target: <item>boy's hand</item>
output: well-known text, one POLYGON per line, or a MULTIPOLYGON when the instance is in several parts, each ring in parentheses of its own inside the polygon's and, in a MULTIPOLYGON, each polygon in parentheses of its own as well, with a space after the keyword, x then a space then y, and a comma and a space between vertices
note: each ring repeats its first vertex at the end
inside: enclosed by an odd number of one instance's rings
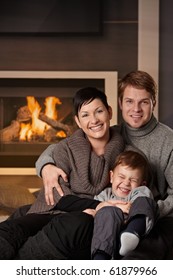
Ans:
POLYGON ((125 202, 125 204, 120 203, 115 206, 119 208, 123 211, 123 213, 129 214, 129 212, 131 207, 131 203, 129 202, 125 202))
POLYGON ((95 217, 96 211, 97 210, 93 209, 87 208, 89 209, 84 209, 86 210, 82 211, 88 214, 93 216, 94 217, 95 217))
POLYGON ((100 202, 96 208, 96 212, 97 211, 104 207, 109 206, 116 207, 120 208, 123 212, 123 213, 127 213, 128 215, 131 205, 131 203, 129 202, 127 202, 119 200, 110 200, 106 201, 100 202))

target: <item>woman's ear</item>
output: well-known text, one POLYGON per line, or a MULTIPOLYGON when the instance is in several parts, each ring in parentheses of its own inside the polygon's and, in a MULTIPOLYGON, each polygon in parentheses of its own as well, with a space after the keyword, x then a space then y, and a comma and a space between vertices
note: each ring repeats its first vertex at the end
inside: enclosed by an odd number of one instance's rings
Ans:
POLYGON ((111 169, 110 174, 110 183, 112 183, 113 179, 113 171, 111 169))
POLYGON ((75 118, 75 121, 79 128, 81 128, 80 122, 77 116, 75 114, 74 120, 75 118))
POLYGON ((110 121, 112 118, 113 112, 112 111, 112 107, 110 105, 108 109, 110 121))

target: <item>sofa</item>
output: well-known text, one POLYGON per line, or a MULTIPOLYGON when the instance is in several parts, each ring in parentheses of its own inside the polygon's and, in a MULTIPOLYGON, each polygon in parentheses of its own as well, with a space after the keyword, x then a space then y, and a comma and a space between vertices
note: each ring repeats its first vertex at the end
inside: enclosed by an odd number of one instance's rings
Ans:
POLYGON ((21 206, 29 204, 32 204, 35 200, 38 192, 42 186, 42 180, 36 176, 32 175, 9 175, 11 176, 5 175, 1 175, 0 178, 0 222, 1 222, 7 219, 11 214, 15 212, 15 210, 21 206))

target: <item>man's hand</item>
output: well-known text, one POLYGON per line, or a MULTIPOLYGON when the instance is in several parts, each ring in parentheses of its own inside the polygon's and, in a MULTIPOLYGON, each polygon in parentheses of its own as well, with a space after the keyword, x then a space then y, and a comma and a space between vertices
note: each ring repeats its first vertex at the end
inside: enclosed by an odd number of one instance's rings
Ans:
POLYGON ((60 175, 64 181, 68 183, 68 179, 66 174, 62 169, 58 168, 54 165, 50 164, 48 164, 44 166, 42 170, 42 175, 43 183, 45 191, 45 199, 47 204, 50 205, 54 205, 53 188, 57 188, 56 189, 60 196, 63 196, 64 194, 61 187, 58 182, 59 180, 60 175))

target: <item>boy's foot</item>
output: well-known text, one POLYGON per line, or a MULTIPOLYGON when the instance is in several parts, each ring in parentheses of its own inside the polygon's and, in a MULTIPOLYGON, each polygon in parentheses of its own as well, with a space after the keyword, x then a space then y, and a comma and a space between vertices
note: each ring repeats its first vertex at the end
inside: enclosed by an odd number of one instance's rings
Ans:
POLYGON ((139 242, 139 237, 136 235, 132 233, 128 232, 123 232, 121 235, 120 240, 121 246, 119 252, 119 253, 121 256, 125 256, 128 252, 134 250, 137 246, 139 242))

